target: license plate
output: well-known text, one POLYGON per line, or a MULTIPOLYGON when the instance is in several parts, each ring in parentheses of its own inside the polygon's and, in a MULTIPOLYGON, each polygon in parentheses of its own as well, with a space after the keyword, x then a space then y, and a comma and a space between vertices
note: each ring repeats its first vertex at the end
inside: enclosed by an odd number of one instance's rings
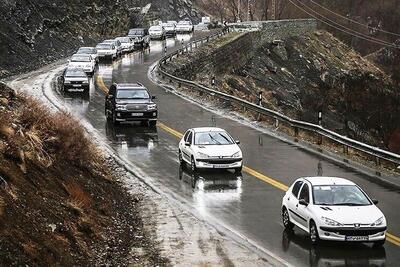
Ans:
POLYGON ((138 117, 145 115, 142 113, 131 113, 131 116, 138 117))
POLYGON ((73 87, 81 87, 81 85, 79 84, 74 84, 73 87))
POLYGON ((230 166, 226 164, 225 164, 214 164, 213 167, 216 168, 225 168, 230 166))
POLYGON ((369 239, 369 237, 367 236, 346 236, 345 239, 347 241, 368 241, 369 239))

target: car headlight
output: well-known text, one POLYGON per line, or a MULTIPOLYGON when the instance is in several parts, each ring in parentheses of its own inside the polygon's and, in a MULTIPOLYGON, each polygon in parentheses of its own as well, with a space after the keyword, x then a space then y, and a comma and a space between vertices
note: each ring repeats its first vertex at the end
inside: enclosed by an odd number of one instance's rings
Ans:
POLYGON ((321 217, 322 221, 327 225, 332 226, 342 226, 344 225, 336 221, 329 218, 323 217, 321 217))
POLYGON ((207 158, 208 158, 210 157, 206 154, 199 152, 198 154, 199 158, 204 158, 202 159, 207 158))
POLYGON ((71 84, 71 81, 67 80, 64 80, 64 84, 71 84))
POLYGON ((83 84, 89 84, 89 82, 90 81, 87 80, 83 81, 83 84))
POLYGON ((118 105, 117 103, 116 108, 116 109, 121 111, 122 110, 127 110, 127 106, 125 105, 118 105))
POLYGON ((148 110, 153 110, 157 108, 157 105, 155 104, 149 104, 147 107, 148 110))
POLYGON ((384 217, 380 217, 380 218, 370 225, 373 226, 379 226, 383 224, 384 222, 384 217))
POLYGON ((241 155, 240 151, 237 152, 232 155, 232 158, 240 158, 241 156, 241 155))

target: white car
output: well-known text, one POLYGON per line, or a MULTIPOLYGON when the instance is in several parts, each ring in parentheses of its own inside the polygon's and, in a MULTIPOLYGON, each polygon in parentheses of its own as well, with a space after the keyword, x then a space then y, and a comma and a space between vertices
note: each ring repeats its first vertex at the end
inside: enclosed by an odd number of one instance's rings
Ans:
POLYGON ((96 48, 92 47, 82 47, 80 48, 79 49, 76 54, 86 54, 91 55, 93 59, 94 59, 97 64, 98 62, 99 61, 97 52, 96 48))
POLYGON ((116 49, 115 45, 107 43, 101 43, 96 46, 96 47, 99 58, 100 59, 109 59, 113 60, 117 58, 118 54, 117 47, 116 49))
POLYGON ((184 21, 179 21, 177 25, 176 26, 176 32, 183 33, 190 33, 194 31, 194 27, 191 21, 189 20, 182 20, 184 21))
POLYGON ((377 204, 377 200, 371 200, 363 190, 353 182, 342 178, 326 177, 309 177, 297 179, 284 195, 282 202, 282 217, 284 228, 291 229, 296 226, 305 231, 310 235, 311 242, 315 244, 320 240, 343 241, 373 242, 377 246, 383 246, 385 239, 387 226, 385 216, 375 204, 377 204))
POLYGON ((168 23, 162 23, 161 25, 164 29, 167 37, 168 36, 175 36, 176 34, 176 29, 175 29, 176 27, 174 23, 170 23, 166 22, 168 23))
POLYGON ((82 69, 85 73, 89 75, 93 75, 95 70, 96 61, 93 59, 91 55, 83 54, 74 54, 69 61, 68 68, 75 69, 82 69))
POLYGON ((166 38, 166 33, 163 27, 161 26, 151 26, 149 29, 149 34, 151 39, 162 39, 162 40, 166 38))
POLYGON ((104 40, 103 43, 107 43, 112 44, 116 47, 117 51, 117 55, 118 57, 122 56, 123 50, 123 48, 121 42, 116 39, 106 39, 108 40, 104 40))
POLYGON ((243 164, 242 155, 242 151, 238 145, 240 142, 235 140, 223 129, 212 127, 205 127, 203 128, 195 128, 187 130, 185 134, 179 143, 179 161, 182 165, 186 163, 190 165, 192 171, 196 171, 198 169, 233 169, 237 172, 241 172, 243 164))
POLYGON ((134 42, 132 38, 130 37, 117 37, 115 40, 119 41, 121 44, 122 48, 122 52, 128 53, 133 51, 134 49, 134 42))

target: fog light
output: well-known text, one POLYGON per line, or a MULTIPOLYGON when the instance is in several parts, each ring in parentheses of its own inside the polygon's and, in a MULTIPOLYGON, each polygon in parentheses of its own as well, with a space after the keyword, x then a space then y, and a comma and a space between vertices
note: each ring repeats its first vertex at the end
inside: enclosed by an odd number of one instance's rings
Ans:
POLYGON ((156 116, 156 112, 153 112, 153 116, 156 116))

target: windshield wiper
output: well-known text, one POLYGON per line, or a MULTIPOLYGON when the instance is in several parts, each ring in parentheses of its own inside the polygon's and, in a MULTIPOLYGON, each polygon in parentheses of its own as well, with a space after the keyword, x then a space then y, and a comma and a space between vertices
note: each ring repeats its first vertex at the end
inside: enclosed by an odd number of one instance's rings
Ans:
POLYGON ((213 141, 215 142, 220 145, 222 144, 210 134, 207 134, 210 136, 211 140, 215 140, 213 141))
POLYGON ((230 140, 226 137, 220 133, 219 134, 220 136, 226 140, 228 144, 232 144, 231 140, 230 140))
POLYGON ((366 204, 356 203, 336 203, 332 205, 339 206, 363 206, 366 204))

